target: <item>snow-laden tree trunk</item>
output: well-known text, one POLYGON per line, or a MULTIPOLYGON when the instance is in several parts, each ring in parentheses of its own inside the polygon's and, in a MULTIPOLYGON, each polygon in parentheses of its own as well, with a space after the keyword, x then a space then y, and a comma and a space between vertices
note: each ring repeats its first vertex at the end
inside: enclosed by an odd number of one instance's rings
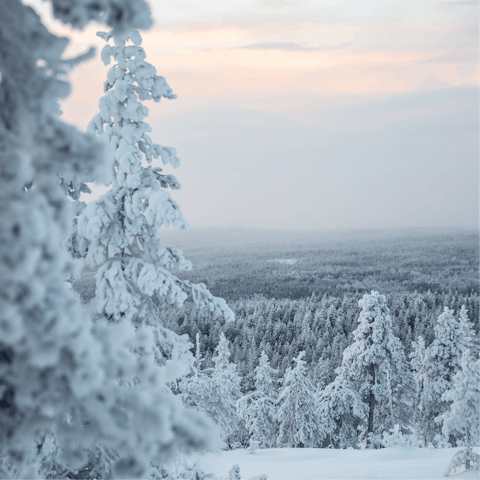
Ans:
MULTIPOLYGON (((368 416, 367 435, 374 433, 374 424, 375 402, 375 395, 374 391, 375 383, 375 365, 371 364, 367 369, 369 377, 370 385, 370 390, 368 396, 368 416)), ((368 436, 367 438, 367 446, 368 444, 368 436)))

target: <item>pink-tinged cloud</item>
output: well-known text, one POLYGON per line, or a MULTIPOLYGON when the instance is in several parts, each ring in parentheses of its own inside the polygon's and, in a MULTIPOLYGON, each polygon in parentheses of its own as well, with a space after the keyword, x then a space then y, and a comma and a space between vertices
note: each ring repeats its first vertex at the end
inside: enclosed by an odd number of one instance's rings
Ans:
POLYGON ((352 43, 348 42, 338 45, 308 45, 291 42, 267 42, 265 43, 256 43, 235 47, 236 49, 255 50, 267 51, 270 50, 275 50, 287 52, 308 52, 329 51, 336 50, 348 47, 352 45, 352 43))

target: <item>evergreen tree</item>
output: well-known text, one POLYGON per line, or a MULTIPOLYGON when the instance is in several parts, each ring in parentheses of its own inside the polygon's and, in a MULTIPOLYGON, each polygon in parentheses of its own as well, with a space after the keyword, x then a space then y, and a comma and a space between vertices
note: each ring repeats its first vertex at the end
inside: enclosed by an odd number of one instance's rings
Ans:
POLYGON ((196 339, 196 349, 195 362, 191 374, 183 378, 179 383, 180 395, 183 403, 187 406, 195 409, 206 414, 213 419, 217 420, 216 415, 217 406, 221 401, 215 383, 209 376, 213 369, 202 369, 202 363, 203 359, 200 350, 200 336, 197 332, 196 339))
POLYGON ((163 98, 171 99, 176 98, 163 77, 157 75, 155 67, 146 61, 140 34, 134 30, 122 35, 102 32, 97 34, 107 42, 113 37, 115 46, 107 44, 102 51, 102 59, 107 66, 113 57, 116 64, 110 68, 104 87, 106 93, 99 103, 100 111, 89 124, 88 131, 95 133, 110 146, 111 153, 113 180, 110 190, 88 205, 76 220, 68 245, 74 256, 83 257, 90 267, 100 267, 96 275, 97 285, 96 297, 100 313, 115 322, 124 318, 138 324, 157 315, 154 302, 181 306, 189 293, 197 305, 230 319, 234 316, 223 300, 212 296, 203 284, 195 285, 187 281, 181 281, 170 273, 169 269, 190 270, 192 265, 183 256, 180 250, 166 247, 157 236, 162 226, 187 230, 188 224, 178 206, 166 189, 180 189, 179 181, 172 175, 164 174, 161 167, 155 165, 157 159, 176 168, 181 164, 175 149, 154 144, 148 134, 151 128, 145 121, 149 110, 141 102, 147 100, 158 102, 163 98), (133 45, 126 45, 129 39, 133 45))
POLYGON ((255 390, 244 396, 237 401, 237 411, 240 417, 244 420, 252 440, 271 448, 276 445, 277 431, 274 419, 277 411, 276 400, 277 396, 274 385, 274 379, 277 372, 270 365, 268 357, 263 350, 262 352, 259 364, 255 371, 255 390))
MULTIPOLYGON (((181 306, 189 293, 198 306, 231 320, 234 315, 223 300, 212 296, 203 284, 195 285, 187 281, 181 281, 171 273, 171 269, 187 270, 192 267, 180 250, 164 246, 157 235, 162 226, 187 229, 188 224, 167 189, 179 189, 180 185, 174 176, 163 173, 157 159, 176 168, 180 163, 175 149, 154 144, 148 133, 152 129, 145 121, 149 110, 141 102, 148 100, 158 102, 163 98, 171 99, 176 98, 164 78, 157 75, 155 67, 147 62, 140 34, 134 30, 122 32, 97 33, 107 42, 100 55, 106 66, 114 59, 115 64, 109 69, 104 87, 106 93, 99 101, 100 112, 89 123, 88 132, 97 135, 110 149, 111 186, 109 191, 87 205, 74 220, 72 232, 66 244, 73 256, 84 258, 91 268, 97 267, 95 305, 100 319, 115 323, 126 321, 130 323, 132 336, 131 349, 138 359, 141 372, 123 381, 124 385, 150 387, 154 380, 166 384, 188 373, 192 361, 186 336, 179 336, 166 329, 160 322, 159 306, 172 305, 181 306), (113 46, 108 44, 111 38, 114 42, 113 46)), ((187 333, 191 328, 187 314, 183 327, 187 333)))
POLYGON ((465 448, 456 453, 445 469, 444 475, 448 476, 451 471, 455 471, 457 467, 463 466, 467 469, 479 469, 480 463, 479 455, 472 451, 472 446, 478 445, 480 438, 480 361, 477 357, 473 357, 468 349, 462 354, 461 370, 455 375, 452 388, 446 391, 442 396, 442 400, 451 402, 450 409, 441 416, 443 423, 442 431, 446 437, 452 436, 461 441, 465 448))
POLYGON ((392 321, 385 297, 377 292, 372 291, 371 295, 367 293, 359 302, 362 311, 358 320, 360 326, 353 332, 354 342, 344 351, 342 364, 339 374, 338 382, 348 381, 361 396, 363 400, 368 406, 368 417, 366 421, 366 429, 367 435, 380 434, 397 424, 401 425, 404 429, 408 428, 412 414, 411 406, 415 393, 414 379, 405 358, 404 349, 399 340, 393 335, 392 321))
POLYGON ((294 368, 286 372, 284 380, 284 384, 279 396, 278 403, 279 407, 275 418, 279 424, 279 433, 277 441, 277 445, 281 447, 307 448, 320 446, 323 436, 319 428, 319 420, 315 398, 315 389, 306 375, 306 367, 303 358, 305 352, 300 352, 298 356, 293 360, 296 364, 294 368))
POLYGON ((417 417, 417 431, 425 442, 433 442, 437 435, 442 435, 442 425, 436 419, 445 413, 449 407, 449 401, 442 400, 442 396, 447 390, 451 389, 454 375, 461 368, 461 355, 464 348, 462 332, 459 322, 455 319, 453 310, 445 307, 443 312, 439 317, 434 331, 435 337, 431 345, 426 349, 422 375, 419 380, 423 386, 420 394, 419 405, 419 411, 417 417))
MULTIPOLYGON (((0 478, 41 478, 72 475, 77 468, 104 454, 109 457, 110 475, 141 477, 151 457, 166 460, 176 448, 194 448, 208 445, 210 437, 207 422, 191 412, 182 412, 170 396, 140 388, 135 390, 122 387, 117 382, 143 375, 133 351, 132 328, 125 324, 109 325, 105 321, 89 322, 90 312, 81 306, 79 300, 65 281, 65 277, 74 275, 78 267, 58 247, 67 232, 72 204, 64 197, 67 190, 72 199, 76 199, 82 187, 76 177, 101 180, 104 150, 99 142, 58 119, 58 99, 68 96, 69 85, 64 79, 69 68, 90 55, 68 60, 60 59, 69 41, 49 33, 35 12, 18 0, 3 0, 0 9, 0 177, 2 185, 0 192, 0 403, 0 478)), ((52 0, 53 12, 57 19, 81 29, 91 20, 105 21, 119 34, 128 27, 145 28, 150 24, 149 12, 144 1, 106 0, 99 3, 72 0, 66 9, 64 3, 52 0)))
POLYGON ((236 365, 230 362, 230 356, 229 343, 224 334, 221 332, 219 343, 215 351, 216 355, 213 359, 215 367, 211 376, 216 388, 218 400, 215 410, 214 417, 221 429, 223 439, 228 445, 232 446, 236 443, 241 441, 243 425, 238 416, 236 410, 236 402, 241 396, 241 392, 240 387, 241 379, 237 372, 236 365))
POLYGON ((185 405, 205 413, 218 425, 223 441, 230 447, 243 441, 244 427, 236 411, 236 403, 241 395, 240 386, 241 378, 237 372, 237 367, 229 361, 230 355, 227 338, 221 333, 219 343, 215 351, 217 355, 213 359, 215 368, 201 369, 202 358, 200 351, 199 335, 197 335, 196 361, 191 375, 182 379, 179 385, 182 400, 185 405))

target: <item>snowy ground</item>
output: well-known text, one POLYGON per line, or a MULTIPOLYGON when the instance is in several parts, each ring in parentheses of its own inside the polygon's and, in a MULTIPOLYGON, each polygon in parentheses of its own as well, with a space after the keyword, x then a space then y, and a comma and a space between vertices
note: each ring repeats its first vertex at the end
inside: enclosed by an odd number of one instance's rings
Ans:
MULTIPOLYGON (((437 479, 442 478, 443 469, 457 449, 443 449, 435 450, 399 447, 377 450, 360 450, 298 449, 272 449, 256 450, 254 454, 250 454, 245 450, 239 450, 205 454, 200 457, 200 467, 207 473, 213 473, 216 478, 228 478, 228 472, 235 463, 239 465, 242 480, 247 480, 262 474, 268 474, 268 480, 338 480, 403 479, 407 480, 422 479, 437 479)), ((479 472, 455 472, 448 478, 457 479, 479 479, 479 472)))

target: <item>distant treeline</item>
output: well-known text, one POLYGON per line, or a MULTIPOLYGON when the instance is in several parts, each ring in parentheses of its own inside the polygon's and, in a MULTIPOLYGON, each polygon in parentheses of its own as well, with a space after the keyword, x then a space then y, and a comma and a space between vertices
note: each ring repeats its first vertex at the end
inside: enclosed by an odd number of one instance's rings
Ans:
POLYGON ((301 299, 315 294, 342 297, 344 293, 379 291, 384 294, 414 292, 447 292, 451 290, 466 295, 473 291, 479 292, 479 232, 467 231, 430 231, 396 233, 388 232, 357 232, 315 237, 312 233, 283 235, 271 232, 260 237, 256 232, 249 235, 248 231, 238 238, 232 235, 217 239, 194 233, 184 241, 180 233, 172 239, 172 246, 182 248, 185 254, 193 263, 194 269, 189 272, 180 272, 179 277, 206 284, 212 293, 229 301, 253 296, 259 294, 269 298, 301 299))
MULTIPOLYGON (((473 291, 479 292, 479 237, 476 231, 446 231, 398 233, 380 232, 347 233, 317 237, 312 234, 277 234, 270 232, 261 234, 239 230, 243 235, 216 236, 209 230, 200 234, 187 232, 183 238, 181 231, 168 239, 173 247, 181 248, 194 265, 193 270, 188 272, 176 272, 180 278, 188 279, 196 283, 204 283, 214 295, 222 297, 229 301, 262 295, 268 298, 303 299, 315 294, 319 296, 329 295, 338 297, 376 290, 384 294, 414 292, 447 292, 451 290, 467 296, 473 291)), ((86 269, 75 287, 87 301, 95 294, 94 272, 86 269)))

